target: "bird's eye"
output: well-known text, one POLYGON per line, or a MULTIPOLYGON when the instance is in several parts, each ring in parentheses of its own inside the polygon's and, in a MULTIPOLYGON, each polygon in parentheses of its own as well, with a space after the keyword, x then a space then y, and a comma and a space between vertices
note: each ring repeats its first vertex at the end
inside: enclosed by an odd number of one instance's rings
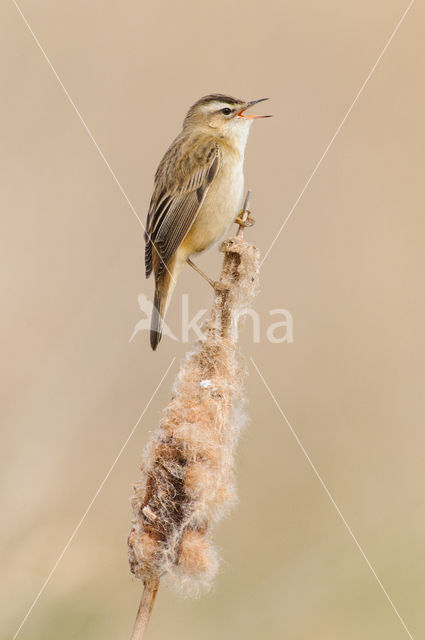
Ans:
POLYGON ((232 111, 230 108, 226 107, 221 110, 224 115, 230 115, 232 111))

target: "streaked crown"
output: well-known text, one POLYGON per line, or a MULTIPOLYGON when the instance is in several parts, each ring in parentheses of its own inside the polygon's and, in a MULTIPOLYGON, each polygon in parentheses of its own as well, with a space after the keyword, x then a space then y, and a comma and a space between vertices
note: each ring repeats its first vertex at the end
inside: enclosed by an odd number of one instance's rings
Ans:
POLYGON ((246 103, 245 101, 223 94, 215 93, 217 94, 210 94, 199 99, 191 106, 186 115, 184 122, 184 127, 200 119, 203 119, 208 116, 221 111, 226 110, 225 115, 235 115, 246 103))

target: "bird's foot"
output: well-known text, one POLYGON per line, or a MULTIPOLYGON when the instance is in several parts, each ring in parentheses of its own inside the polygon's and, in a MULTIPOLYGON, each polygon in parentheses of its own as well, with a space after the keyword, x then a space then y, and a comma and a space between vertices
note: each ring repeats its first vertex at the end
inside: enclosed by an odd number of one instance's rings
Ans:
POLYGON ((242 209, 236 218, 234 222, 244 228, 251 227, 255 224, 255 220, 253 219, 250 211, 246 212, 244 212, 242 209), (246 220, 241 217, 246 213, 247 213, 246 220))
POLYGON ((207 276, 190 258, 187 258, 187 263, 207 281, 211 286, 215 292, 223 292, 229 290, 229 287, 218 281, 215 281, 207 276))
POLYGON ((229 289, 229 287, 222 283, 218 281, 214 281, 216 282, 213 282, 213 287, 216 292, 221 292, 228 291, 229 289))
POLYGON ((187 263, 198 273, 208 282, 215 291, 223 291, 227 289, 227 287, 219 282, 214 280, 210 278, 189 258, 187 258, 187 263))

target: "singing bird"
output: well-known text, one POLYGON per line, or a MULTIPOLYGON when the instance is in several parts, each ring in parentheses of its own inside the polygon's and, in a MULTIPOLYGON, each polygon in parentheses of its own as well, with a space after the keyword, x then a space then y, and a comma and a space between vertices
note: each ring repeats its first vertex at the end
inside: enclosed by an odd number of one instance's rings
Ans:
POLYGON ((190 259, 193 255, 204 251, 221 238, 233 222, 243 223, 238 216, 242 202, 244 185, 243 166, 245 149, 250 128, 254 119, 269 117, 262 115, 248 115, 244 112, 253 105, 266 99, 246 101, 220 94, 211 94, 200 99, 191 106, 184 119, 182 131, 167 150, 156 171, 153 195, 148 212, 145 235, 145 265, 147 279, 154 271, 155 281, 154 305, 151 324, 150 341, 153 351, 157 348, 161 338, 163 321, 176 281, 184 264, 189 263, 214 286, 218 285, 208 278, 190 259))

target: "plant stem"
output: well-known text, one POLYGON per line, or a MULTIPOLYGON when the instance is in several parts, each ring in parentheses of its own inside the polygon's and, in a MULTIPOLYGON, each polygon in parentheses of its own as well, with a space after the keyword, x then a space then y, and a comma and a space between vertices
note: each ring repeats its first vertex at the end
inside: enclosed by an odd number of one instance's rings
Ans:
POLYGON ((135 622, 132 635, 130 640, 142 640, 150 618, 151 613, 159 586, 159 579, 155 577, 146 579, 140 603, 135 622))

